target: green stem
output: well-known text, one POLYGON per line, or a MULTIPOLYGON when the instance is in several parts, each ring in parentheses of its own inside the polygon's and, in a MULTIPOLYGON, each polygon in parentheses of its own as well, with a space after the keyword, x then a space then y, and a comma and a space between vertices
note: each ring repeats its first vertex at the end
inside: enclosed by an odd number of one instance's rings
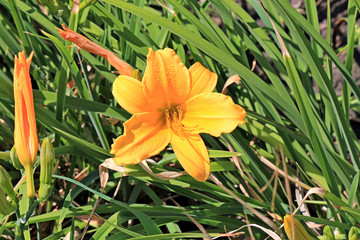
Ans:
POLYGON ((31 164, 27 165, 29 166, 25 166, 26 181, 27 187, 27 195, 29 199, 33 199, 35 196, 34 178, 33 177, 33 165, 31 164))
MULTIPOLYGON (((42 231, 40 222, 36 222, 35 224, 37 229, 37 240, 42 240, 42 234, 41 233, 42 231)), ((35 216, 38 215, 36 211, 35 212, 35 216)))
POLYGON ((20 221, 21 217, 20 212, 18 207, 17 210, 15 212, 17 219, 17 223, 15 227, 15 240, 21 240, 22 234, 20 221))
POLYGON ((37 206, 38 206, 40 202, 37 200, 33 201, 35 200, 32 198, 30 198, 29 201, 29 208, 25 215, 21 218, 18 218, 17 225, 19 227, 20 233, 21 233, 24 227, 32 214, 37 206))

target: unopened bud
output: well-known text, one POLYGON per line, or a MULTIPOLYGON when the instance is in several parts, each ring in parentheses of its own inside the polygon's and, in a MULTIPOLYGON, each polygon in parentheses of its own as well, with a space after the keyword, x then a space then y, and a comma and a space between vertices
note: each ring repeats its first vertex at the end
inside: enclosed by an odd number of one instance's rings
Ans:
POLYGON ((38 193, 40 203, 41 202, 45 202, 52 194, 52 174, 55 156, 54 148, 53 147, 51 142, 49 138, 45 138, 42 143, 40 153, 40 187, 38 193))
POLYGON ((358 240, 358 228, 353 226, 352 228, 351 226, 351 228, 348 235, 348 239, 351 240, 358 240))
POLYGON ((11 179, 7 171, 0 165, 0 186, 7 195, 13 200, 17 199, 16 198, 16 195, 13 186, 11 182, 11 179))
POLYGON ((7 199, 4 191, 0 186, 0 214, 5 215, 9 214, 14 211, 16 210, 16 203, 15 205, 14 201, 12 205, 7 199))
POLYGON ((22 165, 20 162, 16 152, 15 145, 14 145, 11 150, 10 152, 10 156, 13 166, 18 170, 22 169, 23 166, 22 165))
POLYGON ((323 234, 324 240, 335 240, 335 236, 334 236, 333 232, 329 226, 325 226, 324 229, 323 234))
POLYGON ((134 69, 136 70, 133 70, 132 75, 132 77, 139 80, 140 81, 142 81, 142 76, 139 70, 138 69, 134 69))
POLYGON ((284 226, 285 232, 289 240, 294 240, 292 239, 301 240, 307 240, 312 239, 309 234, 299 221, 294 217, 290 215, 287 214, 284 218, 284 226))

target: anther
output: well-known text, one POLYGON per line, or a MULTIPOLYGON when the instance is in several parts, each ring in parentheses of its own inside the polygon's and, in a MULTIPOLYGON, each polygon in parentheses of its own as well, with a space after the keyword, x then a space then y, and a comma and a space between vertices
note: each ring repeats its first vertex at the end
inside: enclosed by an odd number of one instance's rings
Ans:
POLYGON ((179 113, 179 119, 181 122, 182 118, 182 114, 183 110, 181 107, 177 107, 177 109, 179 113))

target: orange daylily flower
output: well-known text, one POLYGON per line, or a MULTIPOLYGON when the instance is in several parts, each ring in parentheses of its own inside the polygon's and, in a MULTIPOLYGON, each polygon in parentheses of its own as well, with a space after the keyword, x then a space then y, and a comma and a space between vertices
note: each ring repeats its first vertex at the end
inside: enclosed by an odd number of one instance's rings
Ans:
POLYGON ((33 170, 33 165, 36 159, 38 148, 38 139, 36 125, 31 79, 29 72, 31 62, 33 55, 33 51, 27 59, 25 56, 25 50, 17 56, 15 56, 15 63, 13 81, 15 108, 15 122, 14 139, 17 155, 26 172, 27 188, 27 193, 28 197, 33 197, 35 192, 34 188, 32 168, 33 170))
POLYGON ((62 23, 62 26, 64 30, 57 28, 56 28, 59 32, 62 37, 67 40, 74 43, 76 46, 86 51, 100 56, 106 59, 114 68, 118 70, 121 75, 123 75, 132 76, 133 70, 133 69, 130 65, 119 58, 113 53, 101 47, 87 38, 66 27, 66 25, 62 23))
POLYGON ((186 171, 193 177, 199 181, 205 181, 208 177, 210 170, 210 162, 207 149, 199 133, 207 133, 217 137, 224 133, 228 133, 234 130, 238 124, 243 124, 246 113, 243 108, 235 104, 229 96, 213 92, 217 82, 217 75, 204 67, 200 63, 196 63, 188 70, 173 50, 168 48, 154 52, 151 48, 147 57, 147 65, 142 82, 129 76, 119 76, 115 81, 113 87, 113 94, 119 104, 134 116, 124 123, 125 133, 114 141, 110 153, 115 155, 114 160, 118 165, 131 164, 136 164, 143 160, 159 153, 170 143, 178 160, 186 171))

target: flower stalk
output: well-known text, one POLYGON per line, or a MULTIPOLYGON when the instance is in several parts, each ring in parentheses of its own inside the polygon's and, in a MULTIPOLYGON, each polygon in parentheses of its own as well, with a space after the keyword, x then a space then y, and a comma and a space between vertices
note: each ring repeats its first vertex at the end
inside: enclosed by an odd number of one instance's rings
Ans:
POLYGON ((27 164, 29 165, 24 166, 25 170, 26 178, 27 190, 27 194, 28 198, 34 198, 35 194, 35 189, 33 173, 33 165, 27 164))

